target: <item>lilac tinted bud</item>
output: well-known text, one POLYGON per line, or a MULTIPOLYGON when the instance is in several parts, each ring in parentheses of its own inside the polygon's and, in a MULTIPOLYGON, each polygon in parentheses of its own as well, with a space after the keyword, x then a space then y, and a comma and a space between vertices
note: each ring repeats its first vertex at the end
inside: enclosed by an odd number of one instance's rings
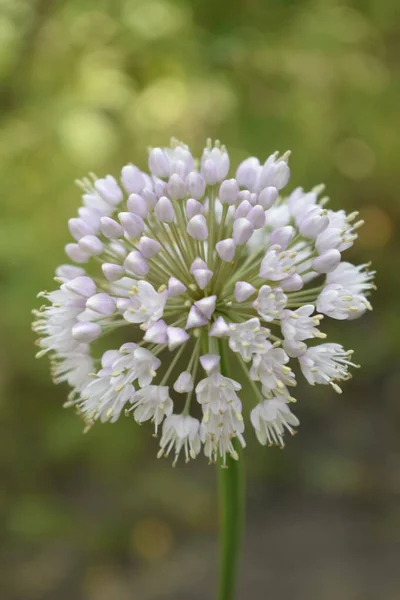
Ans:
POLYGON ((262 170, 260 178, 260 183, 262 187, 272 186, 280 190, 288 183, 290 176, 290 169, 285 160, 279 160, 275 162, 268 164, 268 159, 262 170))
POLYGON ((151 238, 145 236, 141 236, 138 246, 141 253, 146 259, 150 259, 159 253, 162 248, 161 244, 157 241, 151 238))
POLYGON ((187 289, 185 285, 177 279, 171 276, 168 282, 168 295, 171 297, 177 296, 183 294, 186 290, 187 289))
POLYGON ((90 277, 84 276, 79 276, 63 284, 62 289, 66 289, 83 297, 88 298, 96 294, 96 285, 90 277))
POLYGON ((220 361, 221 357, 219 355, 213 354, 208 354, 200 356, 200 362, 204 370, 205 370, 207 374, 209 374, 213 372, 218 368, 220 361))
POLYGON ((186 179, 186 187, 189 193, 193 198, 197 200, 201 199, 204 195, 205 191, 206 183, 203 177, 197 172, 193 171, 193 172, 189 173, 186 179))
POLYGON ((174 390, 178 393, 187 393, 192 391, 194 387, 192 375, 187 371, 183 371, 175 382, 173 386, 174 390))
POLYGON ((222 182, 219 191, 219 198, 221 202, 227 204, 231 205, 235 204, 238 198, 239 190, 238 182, 234 179, 230 179, 222 182))
POLYGON ((141 195, 145 200, 148 206, 149 210, 154 209, 155 206, 157 202, 157 196, 153 190, 149 188, 144 188, 141 193, 141 195))
POLYGON ((101 218, 101 231, 104 236, 110 239, 116 239, 123 236, 124 231, 120 224, 113 219, 106 216, 101 218))
POLYGON ((174 173, 170 178, 168 182, 167 189, 168 195, 172 200, 176 200, 184 198, 187 195, 185 185, 183 179, 178 174, 174 173))
POLYGON ((168 190, 166 182, 158 178, 155 182, 154 188, 154 192, 157 198, 159 198, 168 194, 168 190))
POLYGON ((128 255, 124 262, 124 266, 127 271, 137 276, 146 276, 149 270, 149 266, 146 260, 139 251, 131 251, 128 255))
POLYGON ((143 219, 137 215, 129 212, 118 213, 118 217, 125 231, 127 236, 131 239, 135 239, 139 237, 143 232, 145 227, 143 219))
POLYGON ((101 327, 97 323, 87 322, 80 322, 75 324, 72 328, 72 335, 77 342, 84 343, 89 343, 93 341, 98 338, 101 334, 101 327))
POLYGON ((204 163, 202 169, 202 173, 205 180, 208 185, 214 185, 216 184, 218 180, 217 171, 216 167, 214 163, 211 159, 207 159, 204 163))
POLYGON ((172 165, 171 166, 171 174, 175 174, 179 175, 183 180, 187 174, 186 170, 186 166, 184 162, 185 161, 179 160, 172 165))
POLYGON ((144 219, 148 216, 149 209, 148 204, 144 198, 140 194, 132 193, 129 197, 127 201, 127 207, 130 212, 135 214, 144 219))
POLYGON ((335 249, 330 249, 332 250, 328 250, 316 258, 312 261, 312 265, 313 269, 319 273, 328 273, 336 269, 339 264, 341 259, 341 255, 339 251, 335 249))
POLYGON ((92 296, 88 299, 86 303, 86 307, 95 312, 108 316, 114 313, 115 309, 115 301, 108 294, 104 293, 100 293, 92 296))
POLYGON ((175 221, 175 214, 173 206, 171 202, 167 197, 163 196, 158 201, 156 205, 154 210, 156 218, 161 222, 170 223, 175 221))
POLYGON ((321 209, 321 207, 317 206, 310 209, 301 220, 299 226, 299 231, 302 236, 309 238, 314 239, 328 227, 329 223, 329 218, 326 210, 321 209))
POLYGON ((258 194, 258 203, 265 209, 269 209, 275 202, 278 196, 278 191, 276 187, 270 186, 265 188, 258 194))
POLYGON ((159 320, 147 329, 143 339, 151 343, 164 344, 168 343, 167 328, 167 324, 163 320, 159 320))
POLYGON ((229 238, 224 240, 219 241, 216 245, 216 250, 219 256, 223 261, 227 262, 231 262, 234 258, 235 252, 236 247, 233 239, 229 238))
POLYGON ((75 243, 70 243, 65 246, 65 251, 68 257, 73 261, 79 263, 85 263, 89 261, 90 255, 89 253, 85 252, 75 243))
POLYGON ((117 309, 117 310, 122 314, 130 308, 131 304, 131 303, 130 299, 126 298, 118 298, 116 303, 117 309))
POLYGON ((174 350, 176 348, 181 345, 189 339, 189 334, 183 329, 177 327, 167 326, 168 347, 170 351, 174 350))
POLYGON ((163 178, 168 177, 170 172, 169 162, 162 149, 160 148, 153 148, 150 152, 148 162, 149 168, 152 174, 158 177, 163 178))
POLYGON ((210 330, 209 335, 213 337, 221 337, 228 336, 230 333, 230 329, 229 327, 221 316, 216 319, 212 325, 210 330))
POLYGON ((249 212, 246 217, 249 222, 251 223, 255 230, 263 228, 265 225, 265 210, 259 205, 255 205, 249 212))
POLYGON ((246 190, 243 190, 239 192, 238 197, 238 204, 245 200, 247 200, 251 205, 250 201, 251 195, 252 195, 250 191, 246 190))
POLYGON ((81 219, 85 221, 90 227, 92 229, 91 233, 95 234, 98 232, 100 225, 100 219, 103 213, 98 210, 97 209, 85 206, 83 206, 78 208, 78 213, 81 219))
POLYGON ((252 191, 256 189, 258 181, 260 170, 260 163, 258 159, 254 157, 250 157, 241 162, 236 172, 236 178, 240 186, 252 191))
POLYGON ((125 258, 128 253, 124 245, 119 242, 114 240, 109 243, 109 247, 112 252, 122 259, 125 258))
POLYGON ((294 274, 288 277, 281 281, 280 287, 281 287, 283 291, 288 292, 292 292, 297 291, 302 289, 304 285, 304 282, 302 278, 299 274, 295 273, 294 274))
POLYGON ((245 217, 249 213, 252 208, 252 207, 251 203, 247 200, 242 200, 236 209, 234 215, 234 220, 245 217))
POLYGON ((195 305, 205 317, 209 320, 212 316, 215 310, 217 295, 206 297, 199 300, 194 303, 195 305))
POLYGON ((121 190, 117 182, 113 176, 107 175, 105 178, 99 179, 95 182, 94 186, 96 190, 109 205, 115 206, 119 204, 123 199, 123 195, 121 190))
POLYGON ((270 240, 270 245, 279 245, 284 251, 290 243, 294 237, 295 233, 295 229, 291 226, 283 226, 285 227, 280 227, 274 230, 271 235, 270 240))
POLYGON ((193 273, 195 270, 200 269, 207 269, 208 267, 206 263, 201 258, 197 257, 192 263, 190 268, 190 272, 193 273))
POLYGON ((130 164, 123 167, 121 173, 121 182, 125 189, 129 193, 138 193, 142 190, 145 185, 145 180, 143 175, 141 171, 135 166, 130 164))
POLYGON ((116 281, 122 277, 123 277, 125 273, 125 269, 120 265, 109 263, 103 263, 102 266, 102 270, 105 277, 108 281, 116 281))
POLYGON ((250 222, 245 218, 240 218, 235 221, 233 225, 233 239, 236 245, 243 245, 249 240, 253 233, 254 229, 250 222))
POLYGON ((94 233, 93 229, 85 220, 78 218, 72 218, 68 220, 68 227, 71 234, 74 239, 78 241, 83 237, 87 235, 91 235, 94 233))
POLYGON ((186 215, 188 219, 190 219, 194 216, 202 213, 203 209, 203 208, 202 204, 193 198, 189 198, 187 201, 186 206, 186 215))
POLYGON ((187 231, 190 236, 197 240, 202 241, 206 240, 208 236, 208 232, 206 220, 204 216, 199 214, 200 215, 196 215, 190 219, 187 225, 187 231))
POLYGON ((189 312, 185 328, 189 329, 203 326, 208 324, 208 320, 204 314, 195 306, 192 306, 189 312))
POLYGON ((88 235, 81 238, 78 243, 80 249, 87 253, 91 255, 98 255, 102 253, 104 248, 103 244, 100 239, 92 235, 88 235))
MULTIPOLYGON (((212 148, 206 148, 204 149, 201 161, 203 174, 204 176, 205 166, 208 160, 212 162, 214 166, 215 173, 216 179, 215 183, 221 181, 225 179, 228 173, 230 164, 229 156, 225 148, 221 146, 220 148, 218 144, 212 148)), ((207 177, 205 177, 206 181, 212 185, 211 181, 207 181, 207 177)), ((208 166, 206 170, 210 170, 208 166)))
POLYGON ((193 271, 193 275, 199 287, 199 288, 203 290, 207 285, 211 279, 213 275, 213 271, 212 271, 208 269, 197 269, 193 271))
POLYGON ((238 281, 235 285, 234 294, 235 300, 240 303, 243 302, 253 295, 257 291, 251 284, 242 281, 238 281))

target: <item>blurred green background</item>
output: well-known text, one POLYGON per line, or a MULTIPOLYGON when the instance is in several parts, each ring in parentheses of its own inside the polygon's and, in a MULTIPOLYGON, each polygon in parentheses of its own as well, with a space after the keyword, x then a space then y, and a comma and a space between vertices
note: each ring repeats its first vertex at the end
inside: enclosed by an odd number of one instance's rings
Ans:
POLYGON ((361 368, 339 397, 329 390, 298 385, 300 432, 283 450, 260 448, 249 430, 246 457, 248 496, 248 524, 238 598, 297 600, 399 600, 400 496, 399 398, 400 318, 399 168, 400 148, 400 3, 396 0, 301 0, 174 0, 0 0, 0 163, 2 192, 0 226, 1 349, 0 358, 0 599, 4 600, 204 600, 213 597, 217 558, 217 505, 214 470, 201 457, 188 466, 155 460, 157 445, 149 429, 123 419, 115 425, 98 425, 85 436, 74 412, 61 409, 68 389, 51 385, 47 360, 36 361, 30 310, 38 306, 37 291, 51 288, 55 266, 64 261, 63 246, 68 240, 67 217, 74 215, 80 199, 74 180, 90 171, 116 174, 129 160, 145 167, 147 145, 166 145, 173 134, 200 152, 207 137, 219 138, 229 147, 233 163, 250 154, 263 158, 276 149, 292 149, 292 186, 325 183, 335 209, 359 210, 366 222, 356 246, 345 256, 356 263, 371 261, 378 272, 373 312, 359 321, 330 323, 330 338, 354 349, 361 368))

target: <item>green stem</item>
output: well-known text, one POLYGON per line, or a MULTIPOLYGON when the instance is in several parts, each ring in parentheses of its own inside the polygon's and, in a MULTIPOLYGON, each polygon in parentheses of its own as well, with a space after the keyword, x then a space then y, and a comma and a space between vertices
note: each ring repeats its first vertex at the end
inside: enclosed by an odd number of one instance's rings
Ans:
MULTIPOLYGON (((242 539, 242 533, 244 522, 244 482, 243 457, 239 443, 236 439, 232 441, 240 460, 235 460, 229 456, 226 460, 226 466, 219 463, 219 491, 220 513, 220 558, 219 575, 218 600, 234 600, 240 548, 242 539)), ((225 340, 221 340, 219 344, 221 357, 221 373, 229 377, 229 367, 226 354, 226 345, 225 340)))

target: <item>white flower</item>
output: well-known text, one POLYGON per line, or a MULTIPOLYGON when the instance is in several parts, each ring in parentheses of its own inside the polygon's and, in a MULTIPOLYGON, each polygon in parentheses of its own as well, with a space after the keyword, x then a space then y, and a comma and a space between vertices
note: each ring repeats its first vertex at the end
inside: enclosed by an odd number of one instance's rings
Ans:
POLYGON ((95 369, 93 360, 87 345, 81 344, 76 347, 75 351, 63 353, 58 353, 56 357, 52 360, 51 369, 53 379, 55 383, 67 382, 70 387, 73 388, 73 394, 82 392, 84 386, 87 382, 89 375, 93 373, 95 369))
POLYGON ((122 346, 119 351, 121 356, 114 361, 112 365, 112 374, 114 378, 117 378, 125 384, 137 381, 140 387, 148 386, 156 375, 156 372, 162 362, 145 348, 140 347, 133 343, 127 343, 122 346))
POLYGON ((322 316, 320 315, 312 315, 315 309, 313 304, 302 306, 295 311, 286 309, 282 312, 281 327, 282 333, 286 341, 297 342, 301 342, 308 339, 326 337, 324 333, 323 335, 318 329, 322 316))
POLYGON ((138 281, 136 288, 132 288, 133 295, 123 314, 125 320, 134 323, 141 323, 146 328, 162 318, 165 305, 168 295, 166 290, 159 294, 151 284, 145 281, 138 281))
POLYGON ((289 431, 293 436, 295 432, 292 428, 299 425, 299 421, 295 415, 290 411, 287 400, 284 396, 277 396, 270 399, 266 399, 260 403, 251 411, 250 418, 258 439, 262 445, 275 445, 284 446, 283 437, 285 430, 289 431))
POLYGON ((231 323, 229 326, 230 331, 229 338, 229 346, 234 352, 238 352, 246 362, 250 361, 253 354, 260 353, 268 350, 272 344, 266 340, 269 334, 269 330, 260 326, 260 322, 258 318, 255 317, 240 324, 231 323))
POLYGON ((102 369, 96 374, 95 378, 86 385, 81 392, 81 400, 79 404, 79 409, 89 423, 98 420, 104 422, 108 421, 115 422, 119 417, 126 404, 131 401, 135 393, 135 389, 133 385, 129 384, 125 385, 120 383, 117 379, 112 377, 112 370, 110 366, 102 369))
POLYGON ((307 380, 311 385, 320 384, 330 384, 340 394, 341 388, 334 382, 338 381, 344 381, 350 378, 348 370, 349 366, 357 367, 350 360, 353 351, 345 351, 341 345, 334 343, 325 343, 307 349, 303 355, 299 357, 299 361, 302 372, 307 380))
POLYGON ((341 262, 335 270, 327 274, 326 280, 327 284, 337 284, 341 285, 353 294, 365 294, 375 287, 373 283, 374 273, 367 270, 368 265, 362 265, 356 266, 346 262, 341 262))
POLYGON ((194 459, 199 454, 201 447, 201 442, 199 432, 200 426, 200 422, 196 419, 188 415, 171 414, 164 420, 161 440, 160 445, 161 448, 157 457, 168 456, 172 449, 175 454, 174 464, 177 462, 180 452, 184 451, 186 462, 188 462, 190 458, 194 459))
POLYGON ((373 309, 367 299, 362 295, 353 293, 339 284, 332 283, 327 285, 320 294, 317 300, 317 310, 326 315, 339 320, 352 319, 360 317, 367 309, 373 309))
POLYGON ((153 421, 156 433, 163 423, 160 455, 183 452, 186 459, 197 456, 202 449, 211 462, 238 457, 238 444, 245 448, 242 396, 253 410, 250 416, 260 442, 282 444, 284 429, 292 432, 298 421, 289 410, 290 388, 296 385, 291 359, 297 359, 309 383, 331 384, 338 391, 337 381, 349 378, 350 356, 338 343, 306 347, 326 335, 319 331, 321 313, 336 319, 353 319, 371 307, 366 297, 375 286, 365 264, 358 267, 342 261, 342 253, 355 242, 360 222, 356 213, 325 209, 327 198, 321 197, 323 185, 308 191, 298 188, 285 197, 283 190, 290 180, 289 153, 269 155, 264 162, 255 157, 246 159, 231 173, 229 152, 221 143, 208 141, 199 161, 185 144, 174 139, 170 147, 153 147, 148 154, 148 174, 129 162, 122 168, 119 179, 109 175, 99 178, 92 175, 78 183, 83 191, 82 204, 67 223, 72 238, 64 250, 73 264, 62 264, 55 270, 55 291, 40 293, 46 304, 34 312, 34 329, 38 336, 38 356, 49 355, 54 383, 66 382, 71 389, 66 405, 75 405, 89 427, 97 421, 114 422, 125 413, 139 423, 153 421), (107 342, 120 334, 124 344, 118 349, 107 350, 107 342), (243 393, 237 370, 244 376, 243 387, 252 393, 243 393), (201 423, 195 418, 196 408, 202 412, 201 423))
POLYGON ((148 420, 152 420, 154 423, 156 433, 165 416, 167 416, 171 414, 173 410, 173 403, 169 395, 169 390, 168 386, 149 385, 139 390, 134 394, 132 402, 132 408, 128 409, 133 412, 134 419, 139 423, 142 423, 148 420))
POLYGON ((206 414, 201 424, 200 432, 201 440, 204 445, 204 452, 211 462, 216 462, 218 455, 222 458, 223 465, 225 464, 227 454, 237 461, 238 454, 233 445, 233 439, 237 438, 242 447, 246 447, 243 435, 244 429, 244 425, 243 418, 240 412, 234 410, 233 406, 222 412, 206 414))
POLYGON ((292 386, 296 385, 294 374, 290 368, 286 366, 289 361, 289 357, 282 348, 275 348, 271 346, 270 350, 267 353, 254 355, 253 362, 250 371, 250 378, 255 381, 260 381, 267 392, 275 389, 283 391, 286 385, 292 386))
POLYGON ((237 382, 220 374, 219 372, 215 372, 199 382, 196 388, 196 395, 198 403, 201 405, 205 414, 211 413, 216 414, 221 413, 231 408, 236 412, 241 412, 242 405, 236 392, 241 390, 241 385, 237 382))
POLYGON ((361 221, 354 224, 352 222, 357 214, 356 212, 348 216, 343 210, 337 211, 328 210, 329 223, 328 227, 321 233, 318 236, 315 244, 317 251, 321 254, 327 250, 334 248, 342 252, 351 247, 358 236, 355 232, 356 230, 362 223, 361 221))
POLYGON ((262 285, 259 291, 257 298, 253 303, 253 307, 257 310, 257 312, 266 322, 270 322, 275 319, 279 319, 287 303, 287 297, 280 287, 272 288, 267 285, 262 285))
POLYGON ((278 245, 274 245, 266 253, 261 263, 259 275, 262 279, 266 279, 274 282, 277 281, 281 281, 290 276, 296 271, 295 267, 297 260, 297 253, 294 251, 281 251, 281 247, 278 245))

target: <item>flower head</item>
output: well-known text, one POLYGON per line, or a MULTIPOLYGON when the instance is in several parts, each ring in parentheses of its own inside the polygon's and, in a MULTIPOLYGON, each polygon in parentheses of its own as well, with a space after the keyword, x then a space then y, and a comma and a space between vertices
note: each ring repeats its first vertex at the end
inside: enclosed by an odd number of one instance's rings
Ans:
POLYGON ((183 454, 186 460, 196 457, 202 449, 210 461, 238 456, 235 440, 245 447, 245 424, 242 413, 242 386, 236 373, 236 364, 251 385, 251 421, 260 443, 282 445, 285 432, 293 433, 299 422, 289 408, 296 380, 292 367, 296 361, 309 384, 329 384, 339 393, 339 383, 350 377, 351 353, 335 343, 318 343, 326 335, 319 329, 324 316, 345 320, 355 319, 371 307, 367 297, 374 286, 366 265, 357 266, 341 261, 342 253, 355 242, 360 224, 355 215, 327 209, 322 185, 306 192, 299 187, 287 196, 283 191, 290 179, 289 154, 271 154, 263 164, 254 156, 243 161, 232 178, 229 155, 224 145, 209 142, 197 162, 187 146, 173 139, 170 148, 152 148, 149 154, 149 174, 130 164, 123 167, 119 180, 110 175, 99 179, 92 176, 81 181, 82 205, 68 224, 73 241, 65 246, 66 254, 73 263, 56 268, 57 290, 40 294, 48 303, 35 312, 34 328, 38 335, 39 355, 49 355, 55 383, 66 381, 71 388, 68 405, 75 405, 89 426, 97 421, 114 422, 123 414, 133 417, 137 423, 152 422, 156 433, 161 431, 159 456, 183 454), (128 343, 100 354, 97 340, 124 326, 128 343), (221 363, 221 352, 235 368, 233 378, 228 377, 221 363))

